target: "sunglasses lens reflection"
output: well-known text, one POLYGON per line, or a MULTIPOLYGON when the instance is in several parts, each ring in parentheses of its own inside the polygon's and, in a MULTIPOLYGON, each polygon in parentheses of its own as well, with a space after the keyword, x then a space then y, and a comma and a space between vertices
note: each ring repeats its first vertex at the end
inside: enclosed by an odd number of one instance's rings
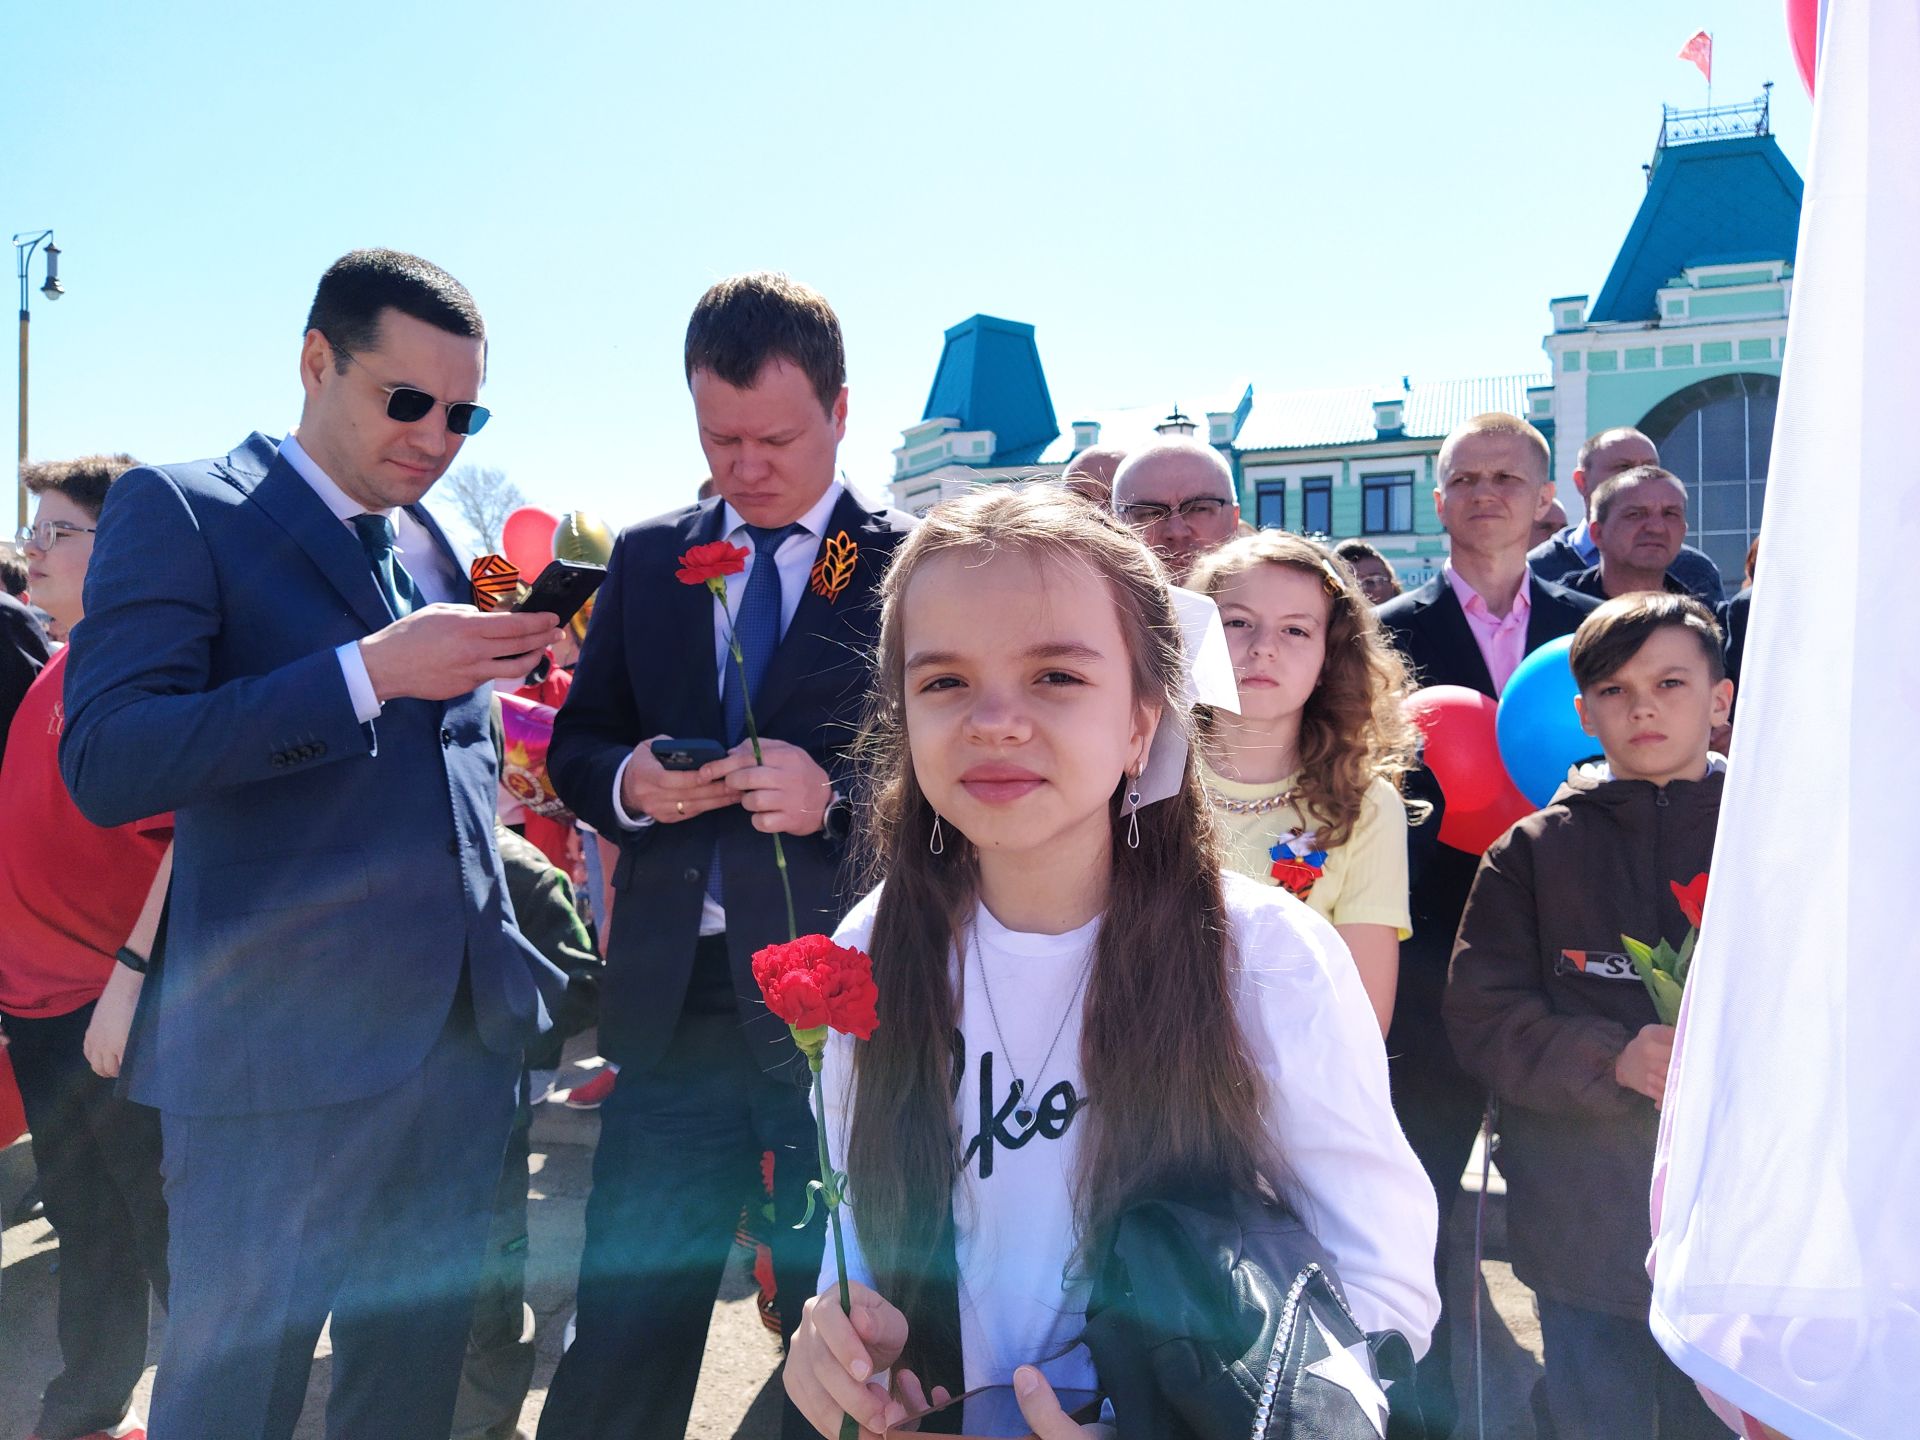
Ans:
POLYGON ((486 424, 491 412, 486 408, 472 403, 456 403, 448 408, 448 428, 453 433, 461 435, 471 435, 476 433, 486 424))

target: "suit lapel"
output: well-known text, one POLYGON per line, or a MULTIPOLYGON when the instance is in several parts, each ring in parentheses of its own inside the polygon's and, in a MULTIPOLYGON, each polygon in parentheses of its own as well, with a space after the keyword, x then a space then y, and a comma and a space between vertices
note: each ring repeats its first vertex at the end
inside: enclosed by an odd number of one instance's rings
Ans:
POLYGON ((472 594, 459 592, 458 584, 468 582, 469 564, 453 546, 433 515, 423 504, 416 503, 405 507, 410 517, 427 531, 439 549, 442 559, 451 569, 457 583, 456 594, 460 602, 469 602, 472 594))
MULTIPOLYGON (((669 632, 684 637, 683 663, 670 669, 673 676, 693 676, 693 702, 703 719, 695 733, 725 742, 715 635, 717 599, 704 586, 681 584, 670 571, 665 578, 669 591, 666 620, 669 632)), ((674 561, 692 547, 722 539, 723 507, 717 499, 703 503, 684 523, 674 561)))
POLYGON ((222 462, 220 469, 290 536, 349 604, 370 633, 385 628, 393 621, 374 579, 366 554, 347 526, 337 519, 313 490, 269 442, 257 436, 222 462))
POLYGON ((1544 644, 1569 632, 1566 622, 1565 608, 1559 598, 1548 591, 1537 577, 1529 576, 1530 609, 1526 640, 1526 652, 1530 654, 1544 644))
POLYGON ((1456 594, 1444 574, 1433 582, 1439 591, 1427 608, 1429 632, 1446 669, 1472 688, 1490 696, 1497 694, 1490 671, 1456 594))
POLYGON ((800 680, 834 665, 838 612, 856 607, 875 582, 878 553, 866 548, 876 518, 863 509, 850 491, 844 491, 831 514, 815 555, 816 564, 828 540, 844 532, 863 550, 854 561, 854 573, 846 588, 831 601, 817 591, 809 579, 792 619, 770 663, 754 702, 757 718, 764 723, 784 703, 800 680))

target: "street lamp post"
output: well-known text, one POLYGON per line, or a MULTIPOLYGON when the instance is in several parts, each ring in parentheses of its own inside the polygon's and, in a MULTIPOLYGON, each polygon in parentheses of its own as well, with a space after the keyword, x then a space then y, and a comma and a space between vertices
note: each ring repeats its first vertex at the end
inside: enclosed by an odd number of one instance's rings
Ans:
MULTIPOLYGON (((21 232, 13 236, 20 290, 19 315, 18 400, 18 460, 23 467, 28 455, 29 346, 30 309, 29 266, 33 253, 44 245, 46 278, 39 291, 50 301, 57 300, 65 292, 58 273, 60 250, 53 242, 53 230, 47 229, 37 233, 21 232)), ((17 528, 24 531, 28 516, 27 491, 23 480, 17 478, 17 528)))

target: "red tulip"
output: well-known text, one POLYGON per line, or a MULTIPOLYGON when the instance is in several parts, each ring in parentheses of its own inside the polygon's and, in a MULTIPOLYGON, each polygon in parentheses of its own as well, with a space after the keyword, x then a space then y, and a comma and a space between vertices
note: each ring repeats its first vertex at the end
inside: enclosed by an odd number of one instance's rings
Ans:
POLYGON ((1684 885, 1677 881, 1670 882, 1672 891, 1683 914, 1693 928, 1697 929, 1701 927, 1708 882, 1708 874, 1703 872, 1684 885))

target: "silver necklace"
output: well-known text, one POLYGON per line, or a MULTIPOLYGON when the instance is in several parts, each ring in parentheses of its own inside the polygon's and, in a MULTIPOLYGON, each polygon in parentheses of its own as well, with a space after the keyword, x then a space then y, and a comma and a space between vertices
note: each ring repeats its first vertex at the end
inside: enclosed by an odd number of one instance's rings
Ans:
POLYGON ((1229 798, 1211 787, 1203 787, 1215 808, 1237 815, 1254 815, 1265 814, 1294 804, 1300 796, 1299 787, 1292 787, 1278 794, 1254 800, 1240 800, 1229 798))
MULTIPOLYGON (((991 1023, 1000 1046, 1000 1053, 1013 1073, 1012 1094, 1016 1106, 1015 1117, 1020 1126, 1029 1126, 1034 1122, 1035 1112, 1029 1097, 1029 1087, 1015 1069, 1012 1055, 1000 1027, 979 940, 979 927, 976 921, 971 937, 973 954, 988 1004, 991 1023)), ((1043 1078, 1069 1018, 1074 1014, 1090 971, 1092 957, 1089 953, 1069 1003, 1065 1008, 1055 1034, 1036 1073, 1036 1078, 1043 1078)))

